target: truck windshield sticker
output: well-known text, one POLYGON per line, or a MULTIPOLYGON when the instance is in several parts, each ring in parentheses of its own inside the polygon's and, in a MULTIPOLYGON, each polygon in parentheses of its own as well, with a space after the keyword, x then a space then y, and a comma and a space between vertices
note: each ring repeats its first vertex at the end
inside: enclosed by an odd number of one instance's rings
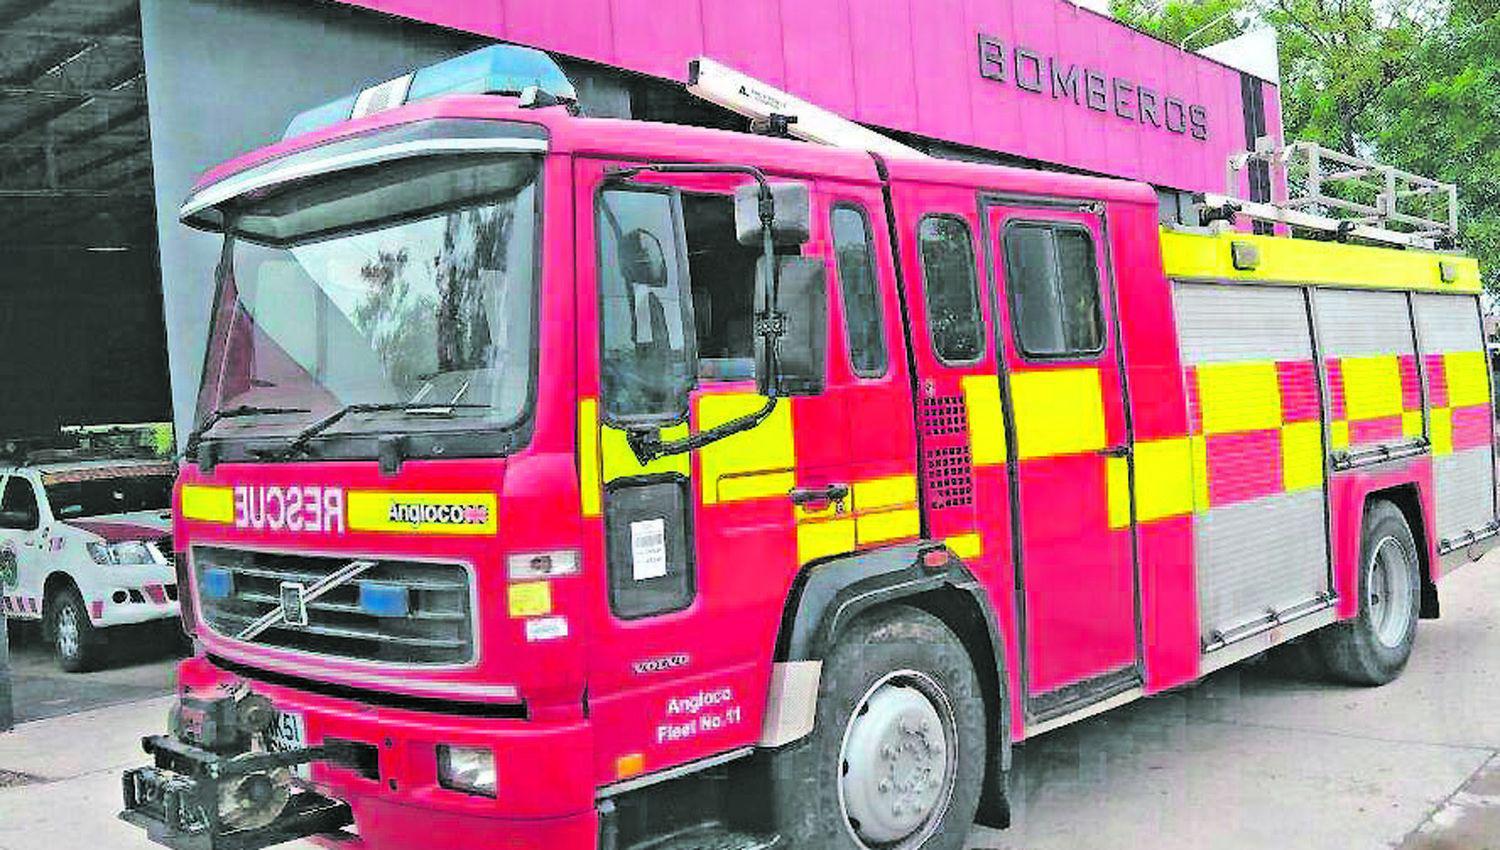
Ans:
POLYGON ((639 581, 664 577, 667 573, 667 557, 665 527, 665 520, 660 518, 632 522, 630 527, 632 547, 633 579, 639 581))

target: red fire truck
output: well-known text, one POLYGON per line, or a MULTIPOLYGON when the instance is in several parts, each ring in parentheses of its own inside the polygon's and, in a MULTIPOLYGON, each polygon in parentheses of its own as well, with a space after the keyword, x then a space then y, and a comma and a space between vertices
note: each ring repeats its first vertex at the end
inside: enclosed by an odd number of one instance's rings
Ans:
POLYGON ((174 499, 183 612, 200 652, 183 663, 171 734, 145 740, 153 763, 125 775, 125 817, 170 847, 251 848, 343 829, 368 848, 960 848, 970 822, 1006 823, 1005 777, 1014 743, 1302 638, 1339 681, 1378 686, 1402 672, 1420 618, 1438 615, 1436 579, 1495 539, 1492 391, 1482 343, 1477 263, 1452 253, 1262 235, 1228 226, 1235 209, 1203 209, 1204 228, 1161 227, 1152 189, 1122 181, 819 146, 776 137, 576 115, 566 79, 538 53, 490 47, 302 115, 283 141, 208 172, 182 209, 183 222, 225 238, 197 420, 174 499))

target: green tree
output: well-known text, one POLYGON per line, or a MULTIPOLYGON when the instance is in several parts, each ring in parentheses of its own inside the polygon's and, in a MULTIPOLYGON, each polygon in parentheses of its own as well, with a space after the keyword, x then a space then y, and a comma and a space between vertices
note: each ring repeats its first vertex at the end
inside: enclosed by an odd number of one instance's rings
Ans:
POLYGON ((1190 48, 1214 43, 1256 26, 1273 26, 1279 37, 1283 121, 1287 139, 1312 141, 1338 150, 1375 157, 1403 169, 1459 185, 1463 247, 1482 261, 1487 288, 1500 295, 1500 3, 1495 0, 1270 0, 1114 0, 1114 14, 1134 26, 1178 43, 1195 32, 1190 48))

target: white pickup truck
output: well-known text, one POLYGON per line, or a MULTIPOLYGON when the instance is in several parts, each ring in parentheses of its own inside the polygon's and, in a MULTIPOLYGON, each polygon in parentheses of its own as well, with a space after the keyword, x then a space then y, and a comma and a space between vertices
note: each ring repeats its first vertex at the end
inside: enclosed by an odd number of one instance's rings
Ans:
POLYGON ((111 627, 179 617, 178 590, 170 537, 170 499, 175 470, 170 462, 146 459, 58 460, 0 467, 0 607, 8 619, 41 621, 45 637, 54 643, 61 667, 69 671, 84 671, 97 663, 111 627))

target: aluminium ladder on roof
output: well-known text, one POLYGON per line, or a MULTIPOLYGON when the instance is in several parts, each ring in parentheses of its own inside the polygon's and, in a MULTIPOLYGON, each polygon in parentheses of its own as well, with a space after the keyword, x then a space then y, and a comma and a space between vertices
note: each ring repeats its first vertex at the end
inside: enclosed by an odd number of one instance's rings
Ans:
POLYGON ((1431 249, 1455 245, 1458 233, 1457 185, 1418 175, 1370 159, 1343 153, 1304 141, 1277 147, 1269 137, 1259 137, 1254 150, 1232 155, 1228 160, 1225 195, 1205 194, 1202 201, 1211 208, 1231 205, 1248 218, 1410 248, 1431 249), (1250 202, 1237 197, 1243 175, 1257 162, 1276 168, 1288 179, 1288 199, 1277 203, 1250 202), (1426 209, 1414 210, 1414 205, 1426 202, 1426 209))
MULTIPOLYGON (((1227 195, 1202 194, 1203 205, 1221 208, 1232 207, 1235 213, 1254 219, 1369 241, 1425 250, 1452 244, 1457 234, 1457 187, 1301 141, 1279 149, 1263 136, 1255 149, 1229 158, 1227 195), (1284 168, 1305 161, 1308 192, 1280 205, 1247 201, 1237 197, 1241 174, 1256 160, 1284 168), (1409 214, 1402 209, 1400 200, 1434 196, 1446 201, 1446 221, 1409 214), (1326 189, 1351 184, 1378 191, 1375 204, 1364 204, 1328 194, 1326 189), (1317 212, 1331 209, 1352 213, 1363 218, 1334 218, 1317 212), (1388 229, 1389 222, 1412 227, 1411 232, 1388 229), (1326 171, 1328 163, 1338 164, 1340 170, 1326 171)), ((833 112, 817 106, 706 56, 689 61, 687 92, 750 119, 757 129, 771 129, 805 141, 899 157, 927 157, 924 153, 833 112)))
POLYGON ((822 108, 707 57, 690 60, 687 92, 748 118, 759 128, 775 127, 779 118, 795 119, 784 128, 787 135, 811 142, 896 157, 927 157, 924 153, 828 110, 822 108))

